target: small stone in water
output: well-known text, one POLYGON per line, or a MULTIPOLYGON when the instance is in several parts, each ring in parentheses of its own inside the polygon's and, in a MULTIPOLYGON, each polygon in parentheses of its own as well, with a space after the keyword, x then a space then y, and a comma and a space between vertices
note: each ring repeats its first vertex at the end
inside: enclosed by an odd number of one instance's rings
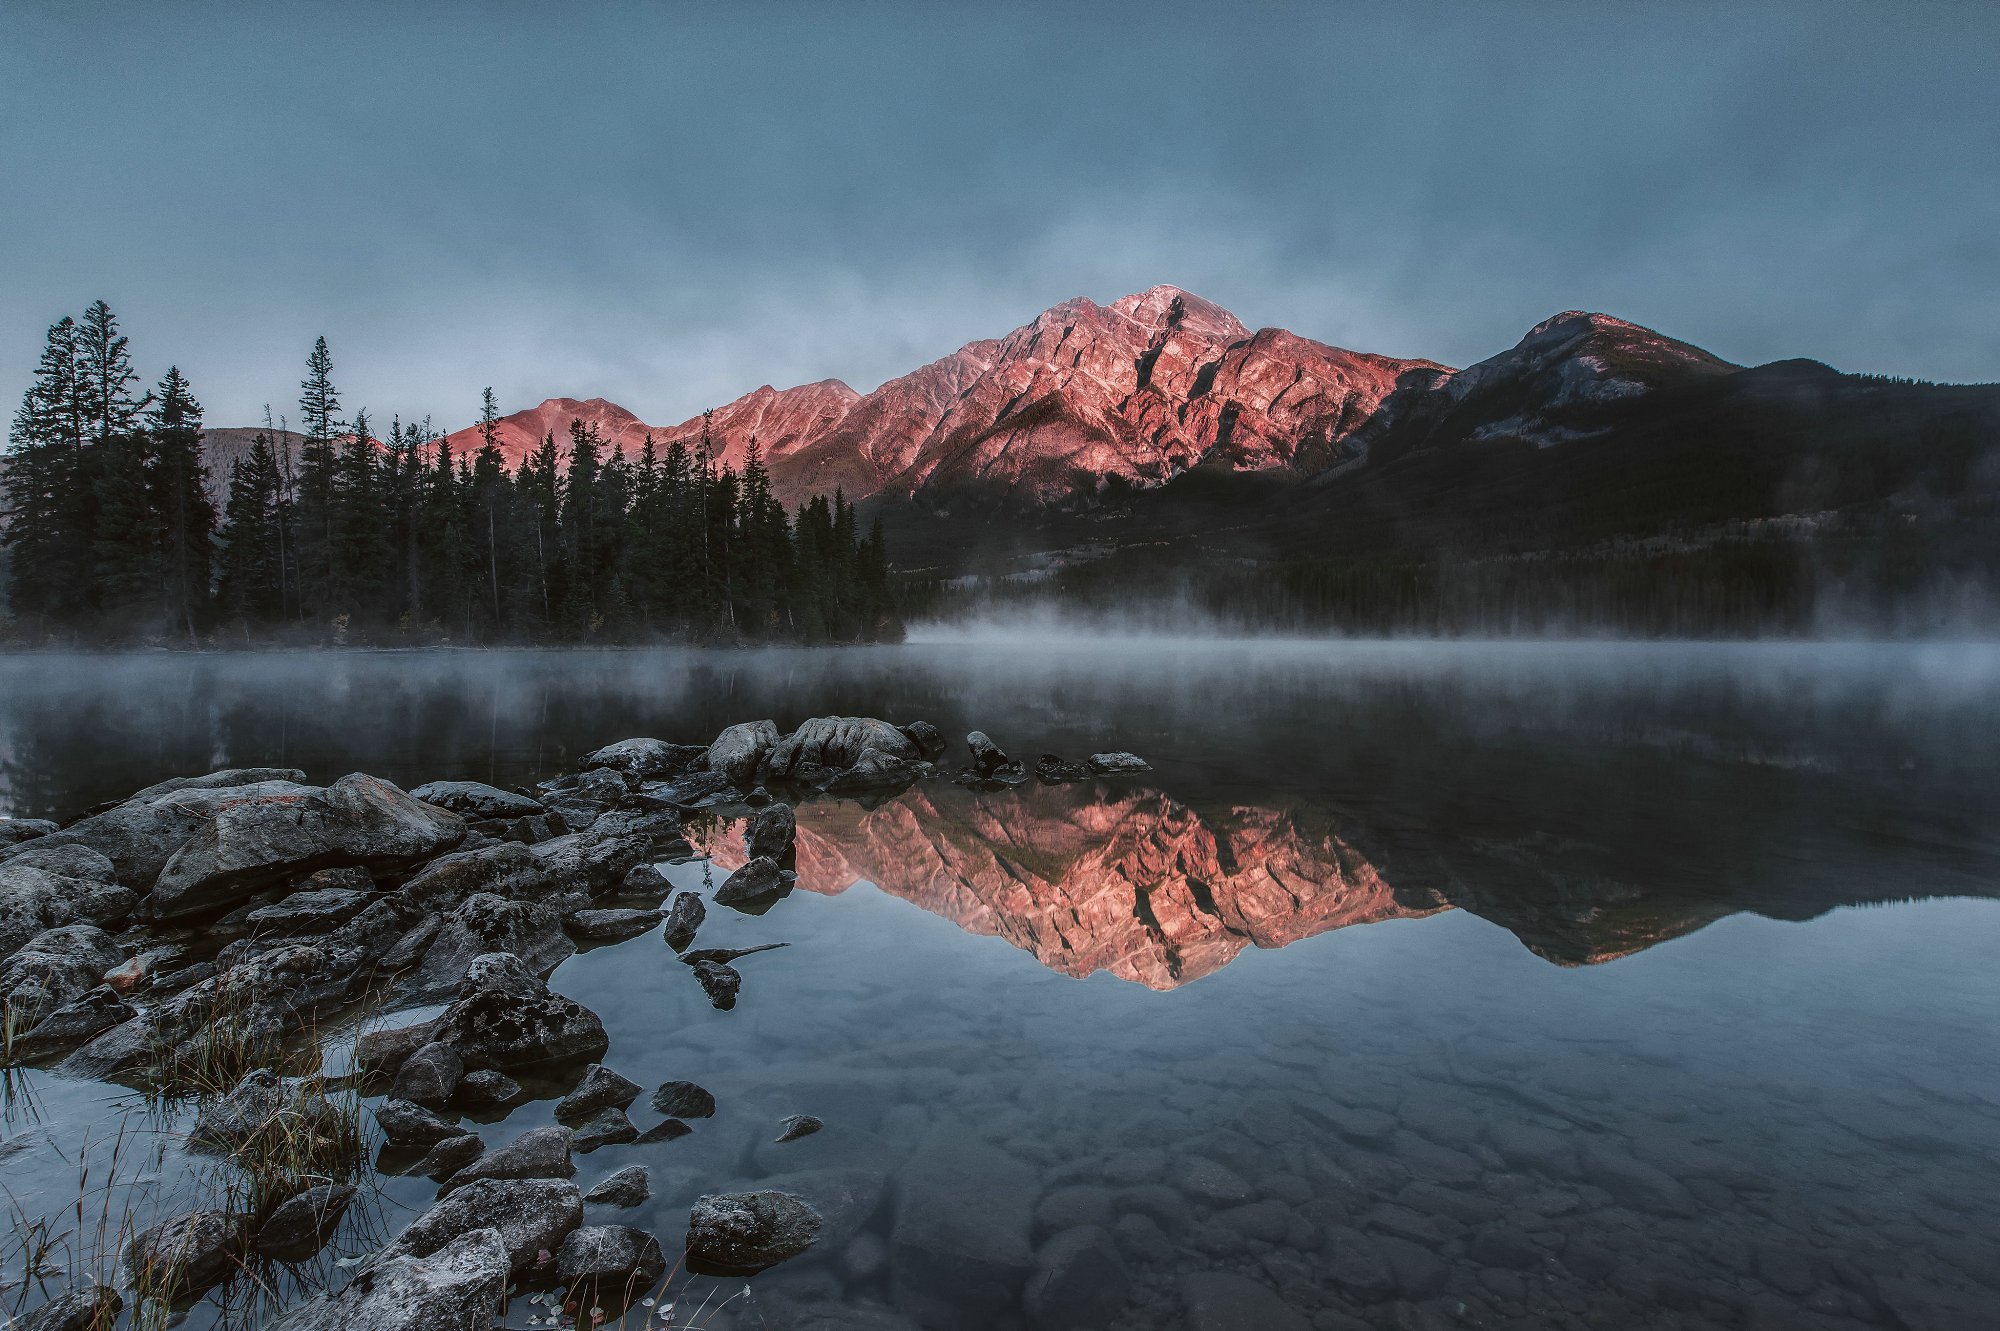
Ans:
POLYGON ((781 1135, 774 1140, 778 1143, 788 1142, 818 1132, 824 1126, 822 1120, 810 1115, 792 1115, 781 1121, 781 1135))

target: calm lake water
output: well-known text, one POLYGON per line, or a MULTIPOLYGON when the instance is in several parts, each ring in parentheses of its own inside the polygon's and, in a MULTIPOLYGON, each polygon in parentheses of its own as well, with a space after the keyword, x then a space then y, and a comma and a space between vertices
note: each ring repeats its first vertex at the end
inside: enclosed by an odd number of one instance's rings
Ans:
MULTIPOLYGON (((2000 1322, 2000 650, 1990 646, 1005 642, 970 639, 851 651, 460 653, 0 658, 0 813, 67 818, 168 775, 246 764, 527 786, 628 735, 702 743, 732 721, 851 713, 985 731, 1017 757, 1131 749, 1154 771, 1075 785, 976 793, 937 779, 882 802, 819 800, 800 809, 799 889, 759 918, 712 907, 700 946, 793 945, 745 960, 738 1007, 717 1012, 655 934, 578 954, 550 982, 604 1017, 612 1067, 637 1082, 699 1081, 721 1106, 688 1137, 580 1156, 580 1184, 636 1162, 655 1171, 649 1204, 591 1218, 651 1229, 673 1257, 701 1192, 776 1186, 815 1200, 828 1218, 818 1247, 751 1280, 677 1284, 682 1326, 775 1327, 1973 1328, 2000 1322), (781 1117, 822 1117, 817 1136, 774 1145, 781 1117)), ((111 1196, 167 1211, 199 1186, 175 1141, 186 1111, 137 1112, 133 1093, 31 1072, 11 1082, 0 1162, 17 1232, 75 1202, 79 1165, 116 1173, 111 1196)), ((431 1183, 380 1175, 305 1280, 335 1279, 429 1202, 431 1183)), ((742 853, 728 809, 694 830, 716 861, 665 866, 678 886, 717 881, 742 853)), ((546 1098, 479 1129, 490 1147, 553 1119, 546 1098)), ((240 1287, 190 1314, 202 1326, 257 1303, 240 1287)), ((517 1303, 509 1327, 546 1312, 517 1303)))

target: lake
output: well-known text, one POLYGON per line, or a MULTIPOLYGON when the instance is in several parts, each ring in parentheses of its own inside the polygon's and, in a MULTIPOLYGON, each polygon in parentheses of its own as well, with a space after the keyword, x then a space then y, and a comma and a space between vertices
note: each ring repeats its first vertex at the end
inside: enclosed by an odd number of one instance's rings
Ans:
MULTIPOLYGON (((2000 1293, 2000 649, 1990 645, 1307 642, 961 636, 874 649, 0 657, 0 814, 68 819, 167 776, 231 766, 300 766, 318 783, 358 769, 410 786, 447 777, 529 787, 628 735, 704 744, 730 722, 840 714, 933 722, 954 741, 939 776, 892 796, 800 806, 796 889, 762 916, 711 907, 701 947, 791 946, 743 959, 737 1006, 718 1011, 654 932, 563 961, 549 983, 604 1018, 611 1067, 644 1086, 685 1078, 713 1092, 719 1109, 678 1140, 606 1146, 577 1159, 581 1185, 637 1162, 653 1170, 652 1199, 606 1219, 651 1230, 674 1259, 698 1195, 770 1187, 813 1199, 826 1221, 813 1249, 746 1281, 675 1277, 673 1326, 896 1328, 1965 1328, 1993 1326, 2000 1293), (1129 749, 1152 770, 1060 785, 974 790, 950 782, 975 727, 1020 759, 1129 749), (789 1114, 823 1119, 814 1136, 773 1142, 789 1114)), ((191 1108, 33 1069, 10 1074, 0 1159, 16 1234, 67 1234, 44 1259, 48 1289, 93 1260, 89 1218, 110 1201, 145 1213, 228 1182, 179 1149, 191 1108)), ((425 1179, 373 1173, 338 1235, 315 1261, 264 1276, 278 1296, 349 1272, 433 1198, 425 1179)), ((738 807, 689 820, 703 857, 661 867, 676 887, 706 888, 743 860, 738 807)), ((270 1295, 239 1280, 192 1310, 188 1325, 257 1324, 270 1295)), ((491 1148, 553 1119, 543 1097, 476 1127, 491 1148)), ((12 1249, 0 1252, 1 1308, 39 1303, 12 1249)), ((518 1300, 506 1325, 543 1325, 549 1309, 518 1300)))

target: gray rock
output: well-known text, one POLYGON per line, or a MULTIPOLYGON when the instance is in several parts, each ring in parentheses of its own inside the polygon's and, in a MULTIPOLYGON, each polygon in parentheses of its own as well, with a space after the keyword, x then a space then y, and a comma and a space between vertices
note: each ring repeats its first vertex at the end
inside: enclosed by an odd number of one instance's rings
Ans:
POLYGON ((461 987, 459 999, 446 1009, 434 1026, 435 1038, 455 1045, 470 1070, 489 1068, 506 1071, 547 1063, 600 1059, 609 1046, 601 1019, 579 1003, 553 992, 515 956, 497 952, 474 960, 461 987))
POLYGON ((768 901, 789 890, 793 881, 772 858, 759 856, 750 859, 727 878, 714 894, 715 904, 732 907, 740 907, 768 901))
POLYGON ((894 759, 913 760, 921 757, 917 745, 900 729, 876 718, 831 716, 808 719, 791 734, 772 746, 760 770, 774 780, 790 779, 802 764, 848 769, 860 761, 865 753, 875 752, 894 759))
POLYGON ((563 919, 564 928, 574 937, 591 942, 616 942, 631 938, 648 931, 663 920, 663 911, 652 909, 618 908, 614 909, 588 909, 571 912, 563 919))
POLYGON ((683 891, 676 895, 666 915, 665 940, 676 951, 683 951, 693 942, 696 932, 705 919, 705 907, 699 895, 691 891, 683 891))
POLYGON ((934 725, 926 721, 918 720, 902 727, 903 732, 917 748, 920 756, 926 760, 934 761, 941 756, 948 746, 948 742, 942 732, 934 725))
POLYGON ((748 820, 745 835, 746 854, 751 858, 766 857, 774 860, 782 858, 793 846, 796 829, 796 816, 791 806, 781 803, 774 803, 762 809, 748 820))
POLYGON ((562 913, 551 902, 511 901, 489 893, 478 893, 466 899, 442 921, 411 982, 418 993, 438 993, 457 987, 476 958, 495 952, 516 956, 530 970, 539 975, 548 973, 577 950, 563 927, 562 913))
POLYGON ((413 788, 409 793, 411 797, 469 818, 480 819, 511 819, 545 813, 543 803, 529 797, 474 781, 435 781, 413 788))
POLYGON ((638 1139, 640 1133, 623 1110, 616 1108, 604 1108, 577 1124, 574 1130, 574 1148, 579 1153, 588 1153, 602 1146, 632 1143, 638 1139))
POLYGON ((1108 1230, 1092 1226, 1066 1230, 1052 1237, 1036 1254, 1035 1267, 1025 1286, 1024 1301, 1032 1324, 1043 1331, 1086 1331, 1111 1324, 1123 1309, 1130 1292, 1129 1275, 1108 1230))
POLYGON ((750 1276, 804 1252, 816 1241, 823 1221, 817 1210, 798 1198, 772 1189, 740 1193, 701 1196, 691 1211, 686 1243, 687 1269, 693 1274, 716 1276, 750 1276))
POLYGON ((605 746, 585 756, 580 765, 583 769, 611 768, 642 779, 653 779, 677 775, 706 753, 701 746, 675 744, 652 738, 633 738, 605 746))
POLYGON ((507 825, 502 840, 531 846, 565 834, 570 830, 559 814, 552 812, 546 814, 515 819, 507 825))
POLYGON ((468 1228, 421 1257, 404 1254, 386 1255, 369 1265, 339 1292, 324 1294, 284 1314, 271 1331, 490 1331, 499 1313, 513 1263, 506 1234, 496 1227, 468 1228))
POLYGON ((9 847, 59 831, 61 825, 51 820, 9 817, 0 817, 0 847, 9 847))
POLYGON ((753 784, 766 757, 779 743, 779 734, 774 722, 766 720, 732 725, 724 729, 706 749, 705 760, 707 770, 723 775, 734 785, 745 788, 753 784))
POLYGON ((499 1105, 512 1101, 522 1094, 522 1086, 511 1077, 492 1069, 483 1069, 465 1075, 460 1081, 456 1094, 458 1100, 462 1103, 478 1105, 499 1105))
POLYGON ((1033 1168, 976 1138, 934 1128, 903 1167, 897 1181, 897 1205, 891 1237, 891 1281, 897 1305, 927 1327, 978 1327, 994 1322, 1016 1306, 1035 1261, 1029 1241, 1032 1209, 1040 1188, 1033 1168))
POLYGON ((260 887, 315 868, 357 865, 380 870, 419 864, 455 846, 466 834, 462 818, 414 799, 390 783, 355 772, 320 790, 306 788, 303 794, 244 795, 215 806, 161 869, 148 903, 156 918, 169 919, 213 909, 253 894, 260 887))
POLYGON ((124 1307, 123 1297, 111 1286, 93 1283, 82 1289, 69 1291, 49 1301, 14 1324, 13 1331, 102 1331, 115 1325, 124 1307))
POLYGON ((1044 753, 1038 759, 1033 769, 1036 779, 1044 784, 1058 784, 1091 779, 1095 774, 1088 764, 1064 759, 1053 753, 1044 753))
POLYGON ((1097 775, 1144 772, 1151 771, 1150 765, 1135 755, 1128 752, 1117 751, 1092 754, 1087 761, 1091 769, 1097 775))
POLYGON ((45 931, 75 924, 112 924, 130 914, 139 898, 129 889, 105 882, 73 877, 26 864, 0 864, 0 958, 10 957, 45 931))
POLYGON ((370 902, 369 892, 343 888, 328 888, 295 892, 278 902, 251 910, 245 918, 247 924, 258 932, 284 935, 323 933, 337 927, 360 913, 370 902))
POLYGON ((118 881, 115 866, 107 856, 82 844, 43 839, 32 845, 18 845, 0 856, 0 873, 7 869, 31 868, 55 875, 97 884, 115 885, 118 881))
POLYGON ((186 1140, 190 1151, 234 1156, 278 1136, 298 1147, 300 1154, 318 1158, 324 1150, 333 1148, 345 1134, 339 1113, 323 1094, 307 1084, 293 1085, 266 1067, 247 1073, 227 1095, 203 1105, 186 1140), (325 1144, 314 1150, 315 1142, 325 1144))
POLYGON ((983 732, 975 730, 966 735, 966 743, 972 759, 972 770, 981 777, 990 777, 1012 762, 1008 755, 983 732))
POLYGON ((562 890, 580 891, 592 897, 603 895, 619 885, 632 869, 648 858, 650 842, 646 837, 596 830, 567 834, 530 847, 530 853, 562 890))
POLYGON ((511 1267, 517 1274, 534 1268, 539 1251, 556 1252, 565 1236, 582 1223, 582 1198, 575 1184, 564 1179, 482 1179, 448 1194, 421 1215, 383 1250, 381 1260, 399 1256, 428 1257, 466 1231, 489 1226, 498 1230, 510 1256, 511 1267))
POLYGON ((19 1063, 35 1063, 69 1053, 98 1035, 137 1016, 137 1011, 127 1004, 108 985, 100 985, 43 1017, 32 1029, 15 1036, 11 1046, 12 1057, 19 1063))
POLYGON ((567 1179, 576 1173, 571 1157, 573 1136, 569 1129, 557 1125, 531 1128, 509 1143, 487 1152, 447 1179, 441 1190, 441 1196, 482 1180, 567 1179))
POLYGON ((499 845, 454 852, 435 859, 401 886, 399 896, 426 910, 441 913, 452 910, 470 897, 484 892, 509 900, 540 900, 555 894, 560 886, 527 845, 509 841, 499 845))
POLYGON ((97 853, 112 865, 112 880, 142 893, 153 886, 165 864, 204 821, 201 814, 191 809, 130 802, 81 820, 56 832, 0 850, 0 865, 22 863, 48 865, 48 854, 60 848, 73 846, 97 853))
POLYGON ((667 1081, 657 1089, 651 1099, 651 1105, 658 1112, 669 1117, 683 1119, 699 1119, 712 1117, 716 1109, 716 1102, 712 1094, 697 1084, 687 1081, 667 1081))
POLYGON ((266 1254, 286 1254, 316 1251, 330 1238, 357 1192, 353 1185, 327 1183, 314 1186, 287 1199, 274 1210, 259 1229, 253 1244, 256 1251, 266 1254))
POLYGON ((929 769, 922 763, 871 750, 865 753, 851 766, 839 772, 826 781, 823 788, 830 794, 853 795, 873 791, 896 789, 912 784, 923 777, 929 769))
POLYGON ((585 1203, 611 1206, 623 1209, 643 1205, 651 1196, 651 1172, 645 1165, 633 1165, 619 1170, 606 1177, 583 1194, 585 1203))
POLYGON ((666 1260, 657 1240, 647 1232, 622 1225, 583 1226, 569 1233, 557 1253, 557 1273, 563 1286, 573 1291, 580 1287, 629 1303, 666 1274, 666 1260))
POLYGON ((170 795, 189 792, 227 790, 278 782, 300 785, 307 781, 307 774, 299 769, 268 767, 224 769, 200 775, 169 778, 138 791, 121 803, 128 805, 155 803, 170 795))
POLYGON ((1581 1162, 1585 1178, 1630 1207, 1656 1214, 1682 1217, 1695 1215, 1697 1207, 1686 1187, 1660 1170, 1638 1160, 1603 1138, 1594 1138, 1583 1147, 1581 1162))
POLYGON ((717 771, 702 771, 690 773, 671 781, 647 786, 646 793, 655 798, 682 809, 694 810, 734 801, 739 798, 737 787, 725 773, 717 771))
POLYGON ((354 1064, 361 1072, 373 1076, 392 1076, 415 1050, 432 1042, 435 1021, 425 1021, 399 1027, 370 1029, 357 1036, 354 1052, 354 1064))
POLYGON ((591 1064, 573 1089, 555 1105, 554 1115, 558 1122, 569 1124, 581 1122, 604 1108, 627 1109, 637 1098, 644 1088, 600 1064, 591 1064))
POLYGON ((450 1137, 436 1143, 425 1155, 409 1168, 408 1173, 425 1176, 441 1182, 458 1173, 479 1159, 485 1148, 484 1140, 476 1134, 463 1132, 457 1136, 450 1137))
POLYGON ((1234 1205, 1249 1201, 1254 1195, 1253 1189, 1240 1175, 1215 1161, 1200 1156, 1185 1156, 1172 1161, 1169 1170, 1169 1181, 1184 1193, 1200 1202, 1214 1206, 1234 1205))
POLYGON ((1233 1272, 1212 1271, 1183 1274, 1179 1285, 1186 1312, 1186 1331, 1310 1331, 1311 1323, 1264 1284, 1233 1272))
POLYGON ((404 1147, 430 1147, 448 1139, 464 1135, 464 1129, 420 1105, 407 1101, 388 1099, 373 1108, 374 1116, 386 1139, 393 1145, 404 1147))
POLYGON ((781 1134, 774 1140, 779 1143, 789 1142, 818 1132, 825 1126, 819 1118, 809 1115, 793 1115, 781 1120, 781 1134))
POLYGON ((177 1216, 138 1233, 127 1243, 122 1260, 128 1285, 146 1295, 172 1303, 190 1301, 221 1281, 230 1269, 241 1247, 242 1235, 238 1219, 220 1210, 200 1210, 177 1216))
POLYGON ((674 1118, 668 1118, 650 1128, 643 1131, 635 1140, 635 1144, 644 1145, 672 1141, 690 1135, 692 1130, 686 1123, 674 1118))
POLYGON ((699 961, 691 964, 694 975, 705 991, 715 1009, 727 1011, 733 1009, 741 986, 741 974, 728 965, 710 961, 699 961))
POLYGON ((104 974, 122 961, 122 953, 107 933, 92 924, 68 924, 38 933, 0 964, 0 1012, 14 1031, 26 1032, 56 1010, 81 997, 99 985, 104 974))
POLYGON ((391 1097, 434 1108, 448 1104, 464 1074, 463 1058, 453 1046, 439 1041, 432 1041, 415 1050, 401 1065, 389 1091, 391 1097))

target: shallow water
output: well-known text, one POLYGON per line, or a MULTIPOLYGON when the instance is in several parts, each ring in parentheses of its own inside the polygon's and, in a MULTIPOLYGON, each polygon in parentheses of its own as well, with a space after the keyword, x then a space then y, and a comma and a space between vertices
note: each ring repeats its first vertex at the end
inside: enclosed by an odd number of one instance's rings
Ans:
MULTIPOLYGON (((674 1253, 693 1197, 730 1186, 787 1186, 822 1203, 830 1228, 813 1252, 746 1282, 696 1282, 681 1298, 712 1326, 1002 1326, 1987 1327, 2000 1285, 2000 1071, 1993 1062, 2000 910, 2000 652, 1987 646, 1212 643, 929 643, 845 652, 388 654, 0 659, 0 813, 69 816, 174 772, 247 764, 298 764, 319 781, 359 768, 405 783, 454 776, 527 784, 626 734, 701 741, 730 721, 848 712, 986 730, 1018 756, 1130 748, 1156 770, 1082 785, 974 793, 938 780, 885 802, 818 801, 800 810, 799 890, 757 919, 712 908, 699 945, 793 944, 744 961, 741 1003, 718 1013, 655 936, 588 951, 561 965, 551 983, 605 1017, 613 1067, 636 1081, 698 1080, 722 1107, 685 1139, 582 1156, 579 1183, 641 1161, 656 1171, 645 1209, 591 1217, 648 1227, 674 1253), (798 1112, 827 1121, 819 1135, 776 1146, 777 1120, 798 1112)), ((27 1216, 68 1202, 86 1129, 103 1157, 132 1094, 33 1073, 15 1087, 5 1185, 27 1216)), ((132 1120, 122 1178, 162 1210, 193 1190, 172 1135, 185 1116, 132 1120)), ((429 1199, 425 1182, 385 1176, 308 1279, 369 1251, 429 1199)), ((481 1131, 490 1146, 551 1118, 544 1099, 481 1131)), ((699 829, 724 869, 741 855, 726 821, 699 829)), ((684 886, 703 879, 699 860, 668 870, 684 886)))

